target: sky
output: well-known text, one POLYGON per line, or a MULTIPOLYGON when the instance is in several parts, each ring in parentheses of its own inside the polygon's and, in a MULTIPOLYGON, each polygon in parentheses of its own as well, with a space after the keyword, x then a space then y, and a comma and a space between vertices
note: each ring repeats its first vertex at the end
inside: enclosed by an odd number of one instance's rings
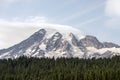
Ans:
POLYGON ((55 24, 66 25, 71 26, 78 29, 82 32, 87 35, 92 35, 97 37, 100 41, 105 42, 103 41, 118 43, 116 44, 120 44, 120 36, 119 38, 120 30, 120 0, 0 0, 0 49, 9 47, 25 39, 33 33, 38 30, 39 30, 39 27, 38 27, 33 24, 47 24, 45 23, 55 24))

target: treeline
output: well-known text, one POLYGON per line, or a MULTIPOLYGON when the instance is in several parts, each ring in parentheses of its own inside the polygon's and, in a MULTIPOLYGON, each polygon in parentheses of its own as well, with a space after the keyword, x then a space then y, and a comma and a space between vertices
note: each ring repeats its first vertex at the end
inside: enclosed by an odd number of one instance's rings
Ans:
POLYGON ((19 57, 21 58, 13 59, 14 60, 10 59, 6 60, 7 59, 1 60, 0 61, 0 80, 120 80, 120 57, 116 56, 115 57, 107 59, 103 58, 105 59, 87 59, 69 58, 59 58, 55 60, 53 57, 52 59, 46 58, 40 58, 42 59, 35 58, 19 57))

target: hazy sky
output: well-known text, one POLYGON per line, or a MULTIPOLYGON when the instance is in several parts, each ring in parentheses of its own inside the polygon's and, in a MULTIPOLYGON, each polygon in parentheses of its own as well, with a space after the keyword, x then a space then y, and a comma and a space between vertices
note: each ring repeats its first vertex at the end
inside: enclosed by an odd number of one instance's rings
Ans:
POLYGON ((26 38, 30 35, 35 31, 39 29, 38 27, 34 27, 30 24, 45 23, 51 23, 56 24, 69 25, 79 29, 86 34, 92 35, 96 36, 99 40, 103 41, 114 42, 120 44, 120 36, 119 38, 120 32, 120 0, 0 0, 0 48, 5 48, 10 46, 21 41, 26 38))

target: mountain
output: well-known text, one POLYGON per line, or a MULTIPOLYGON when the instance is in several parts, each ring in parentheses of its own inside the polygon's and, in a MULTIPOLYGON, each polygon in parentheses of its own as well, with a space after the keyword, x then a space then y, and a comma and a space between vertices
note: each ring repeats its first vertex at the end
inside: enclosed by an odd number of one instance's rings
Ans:
POLYGON ((120 55, 120 46, 116 44, 107 42, 103 42, 103 43, 99 41, 96 37, 88 35, 84 36, 79 31, 79 30, 72 28, 68 28, 60 27, 63 29, 61 29, 58 27, 56 27, 53 29, 49 27, 43 27, 43 28, 36 32, 28 38, 25 40, 9 48, 0 50, 0 59, 9 58, 13 58, 13 59, 21 56, 34 57, 39 57, 37 58, 46 57, 52 58, 52 57, 56 58, 61 57, 65 57, 70 58, 70 57, 87 58, 94 58, 92 57, 99 58, 109 58, 116 55, 120 55))

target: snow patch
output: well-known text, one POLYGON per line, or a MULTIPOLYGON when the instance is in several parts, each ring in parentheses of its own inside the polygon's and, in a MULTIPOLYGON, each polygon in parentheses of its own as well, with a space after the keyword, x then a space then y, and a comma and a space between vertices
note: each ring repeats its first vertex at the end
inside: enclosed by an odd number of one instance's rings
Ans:
POLYGON ((102 54, 106 52, 106 51, 110 51, 116 53, 120 53, 120 48, 114 48, 116 47, 111 48, 107 48, 97 49, 93 47, 87 47, 88 52, 92 53, 91 54, 95 53, 99 53, 102 54))

